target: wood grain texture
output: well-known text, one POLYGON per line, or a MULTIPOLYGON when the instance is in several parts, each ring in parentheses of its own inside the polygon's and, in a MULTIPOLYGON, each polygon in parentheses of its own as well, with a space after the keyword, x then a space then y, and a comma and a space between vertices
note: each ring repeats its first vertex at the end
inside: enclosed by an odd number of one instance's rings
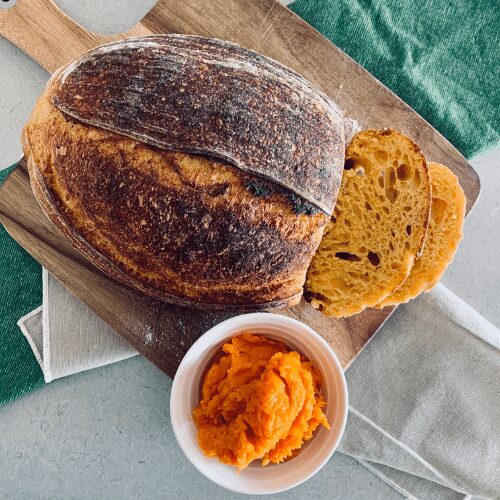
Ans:
MULTIPOLYGON (((408 135, 419 144, 428 159, 445 164, 455 172, 467 197, 467 210, 471 208, 478 197, 480 186, 477 174, 458 151, 420 116, 356 63, 293 13, 273 0, 160 0, 144 18, 128 32, 110 36, 104 36, 89 32, 72 21, 50 0, 19 0, 13 8, 0 11, 0 34, 18 46, 51 72, 93 47, 115 40, 155 33, 180 33, 201 35, 226 39, 269 56, 299 72, 334 100, 350 118, 356 119, 363 128, 393 127, 408 135)), ((188 348, 200 334, 230 314, 204 313, 150 299, 107 278, 79 255, 43 215, 31 192, 25 164, 21 163, 0 189, 0 219, 10 234, 50 271, 92 309, 150 360, 171 376, 188 348)), ((330 320, 306 304, 302 304, 282 313, 300 319, 315 328, 329 343, 337 353, 344 367, 350 363, 388 316, 391 309, 365 311, 361 314, 344 320, 330 320)))
POLYGON ((63 13, 52 0, 19 0, 12 8, 0 11, 0 34, 20 48, 43 67, 51 73, 61 66, 69 62, 94 47, 120 39, 151 34, 149 30, 140 24, 128 31, 117 35, 102 35, 90 32, 76 23, 63 13))

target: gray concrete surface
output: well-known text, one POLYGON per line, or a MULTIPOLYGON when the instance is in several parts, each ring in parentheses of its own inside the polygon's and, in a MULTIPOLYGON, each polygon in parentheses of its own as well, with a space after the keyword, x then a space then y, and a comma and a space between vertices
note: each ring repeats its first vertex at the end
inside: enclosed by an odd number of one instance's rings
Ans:
MULTIPOLYGON (((168 405, 171 381, 143 358, 135 358, 118 364, 56 381, 36 392, 0 408, 0 499, 43 499, 214 498, 227 499, 240 498, 209 482, 187 462, 174 439, 169 420, 168 405)), ((499 258, 500 232, 500 151, 494 151, 472 162, 481 177, 483 188, 481 198, 465 224, 465 236, 455 260, 444 277, 444 283, 496 325, 500 325, 500 271, 499 258)), ((48 76, 40 67, 5 40, 0 39, 0 169, 13 163, 20 153, 19 136, 21 128, 48 76)), ((395 499, 401 496, 349 457, 337 453, 317 476, 288 493, 266 498, 365 499, 395 499)), ((154 0, 79 0, 57 0, 58 4, 72 17, 89 28, 104 33, 118 32, 130 27, 154 4, 154 0)))

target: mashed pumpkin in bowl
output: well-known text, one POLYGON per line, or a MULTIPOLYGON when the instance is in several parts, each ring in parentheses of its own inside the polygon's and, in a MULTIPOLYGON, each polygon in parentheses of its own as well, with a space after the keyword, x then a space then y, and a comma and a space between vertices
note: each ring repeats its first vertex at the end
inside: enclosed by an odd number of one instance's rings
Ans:
POLYGON ((296 455, 305 441, 310 440, 318 426, 330 427, 323 410, 326 404, 320 393, 322 378, 318 370, 306 359, 297 352, 290 349, 283 343, 260 334, 244 333, 223 344, 221 356, 212 363, 203 380, 199 405, 193 411, 193 418, 197 429, 199 445, 206 456, 218 458, 220 462, 235 466, 241 471, 253 461, 260 458, 262 465, 282 462, 296 455))

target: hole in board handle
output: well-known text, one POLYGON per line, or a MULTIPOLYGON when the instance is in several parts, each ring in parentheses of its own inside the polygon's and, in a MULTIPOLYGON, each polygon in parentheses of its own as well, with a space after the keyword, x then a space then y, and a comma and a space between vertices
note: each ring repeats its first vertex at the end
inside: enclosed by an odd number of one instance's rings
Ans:
POLYGON ((9 9, 13 7, 16 3, 16 0, 0 0, 0 9, 9 9))

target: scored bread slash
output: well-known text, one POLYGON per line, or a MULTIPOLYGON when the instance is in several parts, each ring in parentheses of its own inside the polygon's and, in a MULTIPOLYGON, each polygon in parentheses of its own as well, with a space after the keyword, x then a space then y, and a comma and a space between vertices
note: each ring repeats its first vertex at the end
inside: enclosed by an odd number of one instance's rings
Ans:
POLYGON ((156 35, 121 41, 92 50, 55 74, 49 84, 50 100, 59 110, 87 124, 114 131, 163 149, 208 155, 225 161, 247 172, 257 174, 282 186, 331 216, 339 186, 344 153, 344 132, 342 112, 330 99, 299 74, 271 59, 227 41, 182 35, 156 35))
POLYGON ((365 308, 375 306, 405 282, 416 259, 422 251, 428 227, 431 198, 431 188, 426 160, 417 145, 403 134, 390 129, 362 131, 355 135, 347 149, 344 173, 335 211, 325 230, 324 236, 308 270, 305 297, 317 308, 328 316, 345 317, 361 312, 365 308))
POLYGON ((422 254, 415 263, 407 279, 397 290, 377 305, 378 308, 407 302, 421 293, 429 291, 436 285, 452 260, 462 236, 462 231, 465 214, 466 198, 457 178, 446 166, 431 162, 428 164, 432 190, 431 216, 426 240, 422 254))

